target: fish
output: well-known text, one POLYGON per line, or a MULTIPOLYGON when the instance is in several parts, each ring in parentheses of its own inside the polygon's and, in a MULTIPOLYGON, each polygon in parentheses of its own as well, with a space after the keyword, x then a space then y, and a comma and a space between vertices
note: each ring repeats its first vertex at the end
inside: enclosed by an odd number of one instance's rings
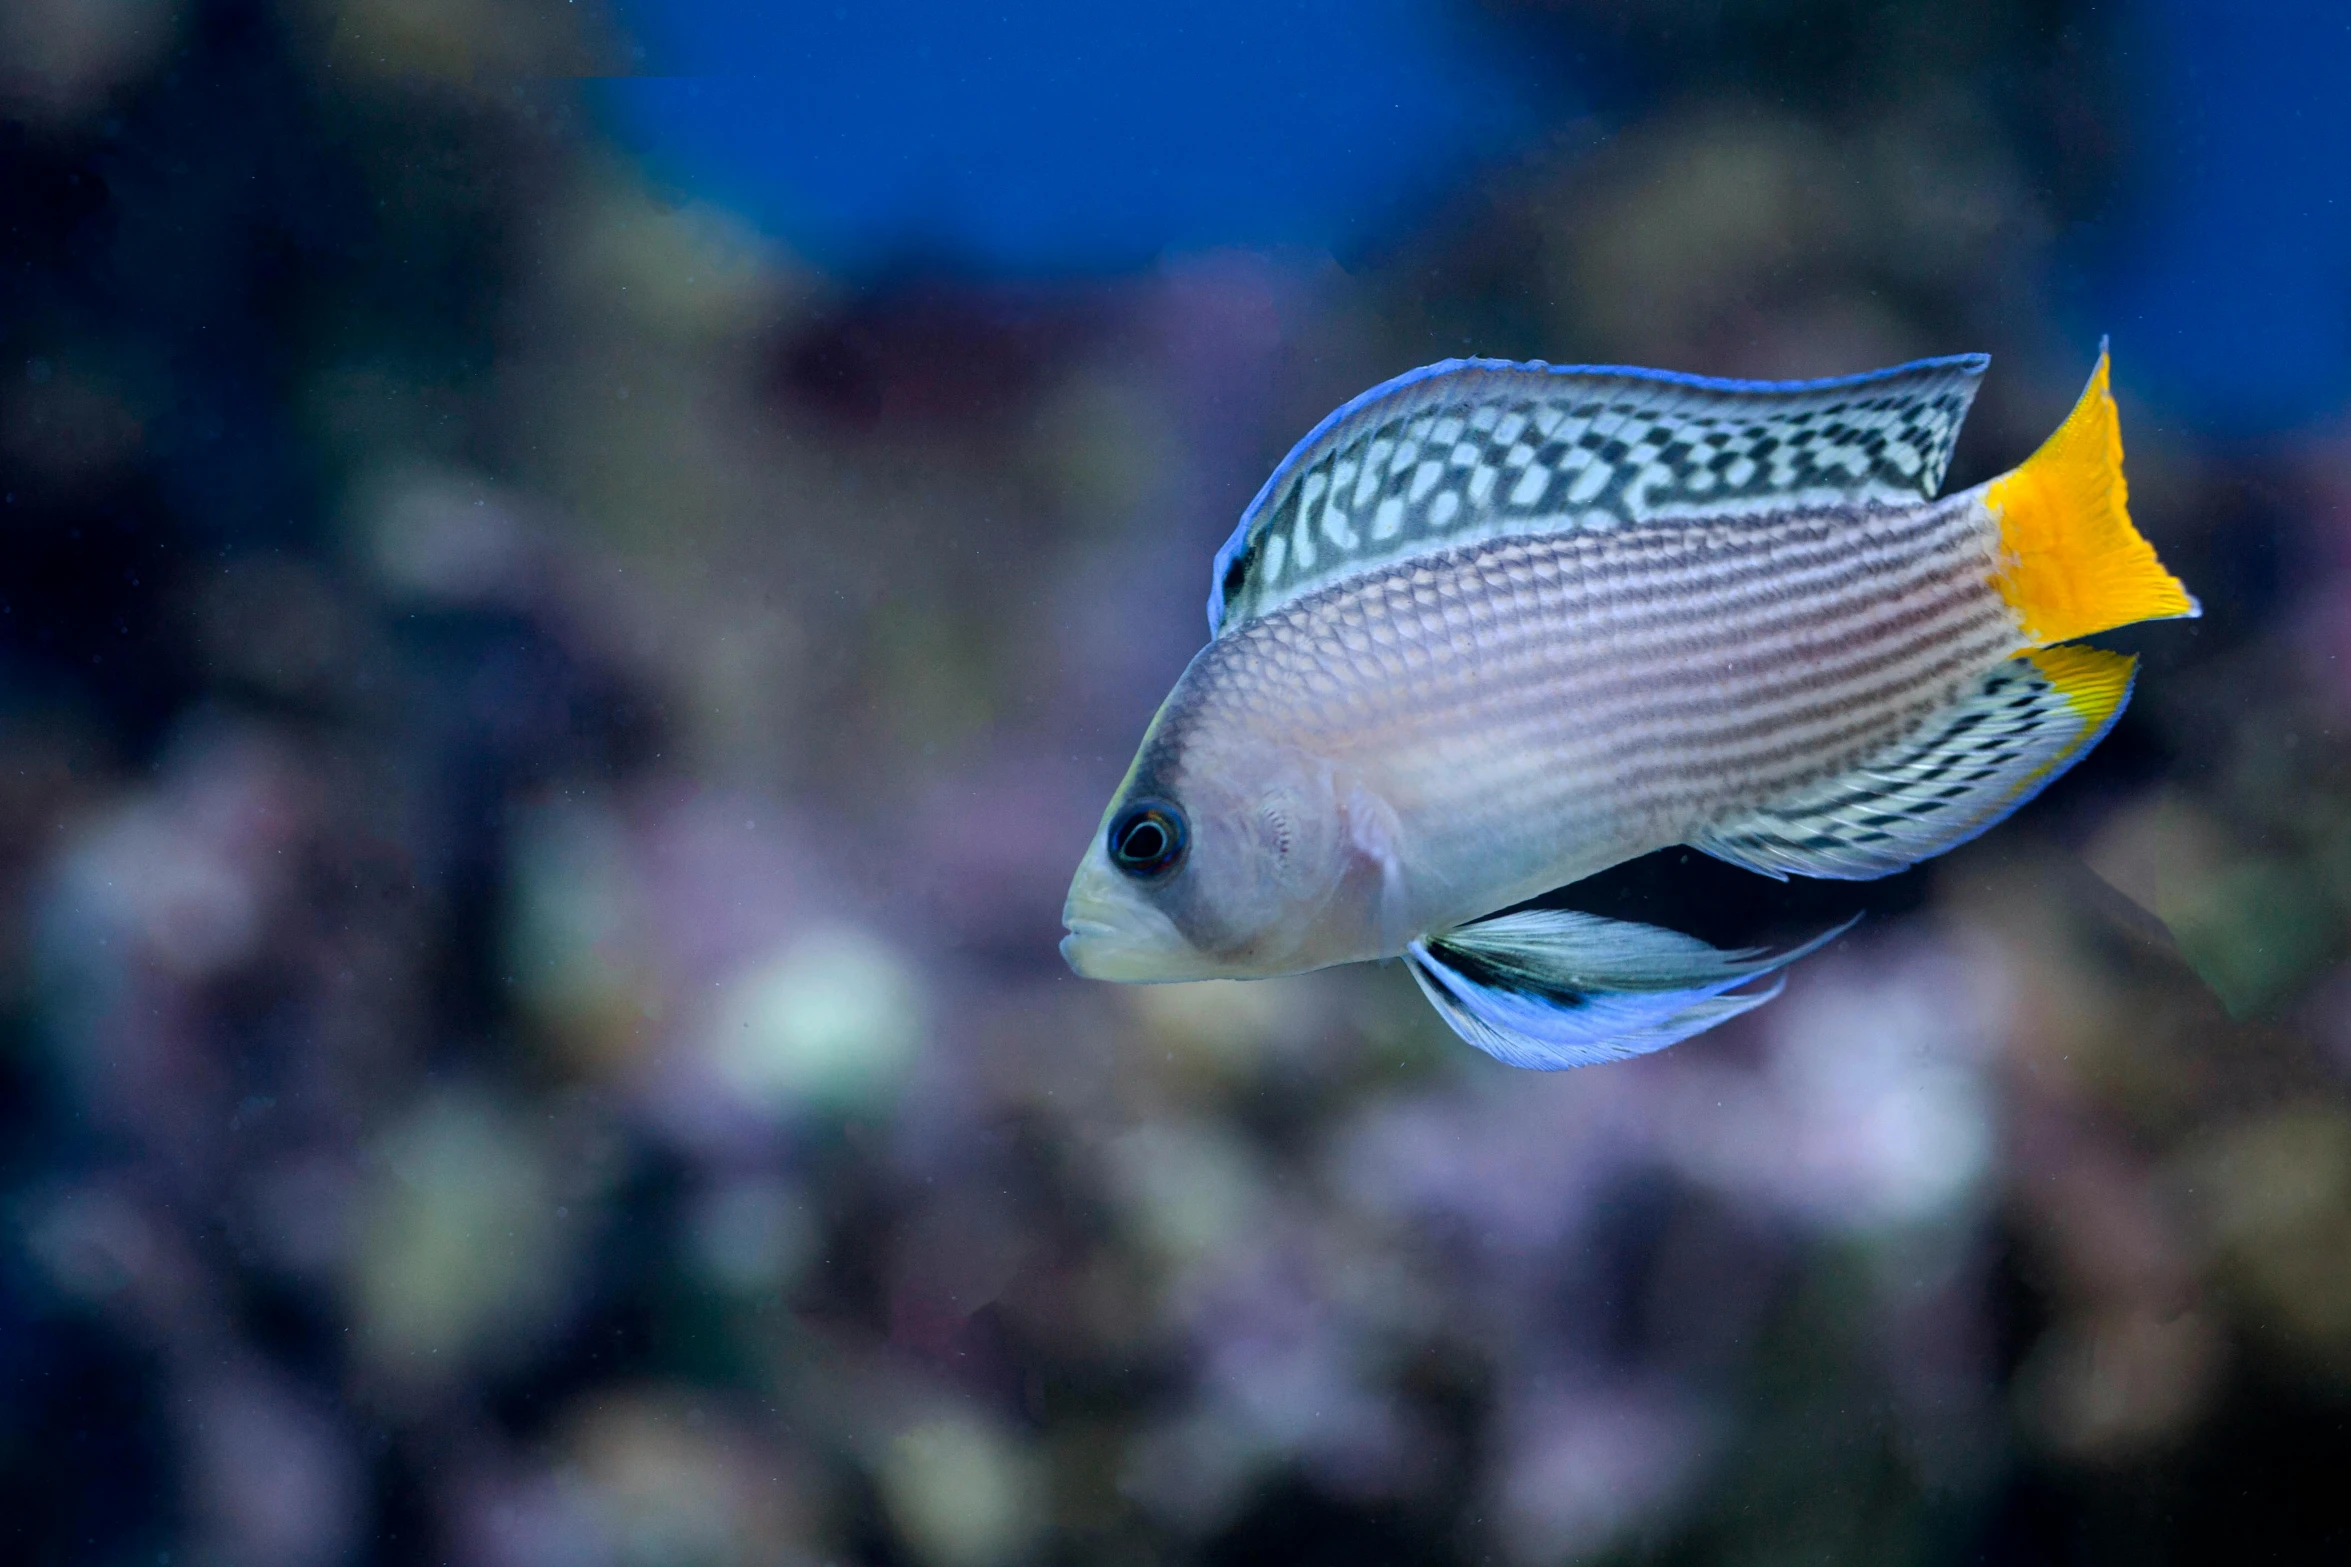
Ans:
POLYGON ((1510 1065, 1550 1071, 1657 1051, 1773 999, 1790 965, 1847 928, 1785 950, 1723 949, 1665 928, 1535 903, 1630 858, 1682 844, 1763 876, 1864 880, 1896 873, 1986 832, 2075 764, 2110 730, 2133 692, 2136 659, 2077 641, 2115 627, 2201 613, 2131 520, 2106 345, 2083 393, 2054 435, 2014 470, 1950 496, 1938 492, 1989 356, 1959 354, 1836 379, 1760 383, 1625 367, 1457 358, 1397 376, 1337 408, 1278 464, 1213 562, 1209 635, 1153 718, 1080 863, 1065 903, 1062 954, 1079 976, 1127 983, 1265 977, 1399 958, 1444 1022, 1467 1043, 1510 1065))

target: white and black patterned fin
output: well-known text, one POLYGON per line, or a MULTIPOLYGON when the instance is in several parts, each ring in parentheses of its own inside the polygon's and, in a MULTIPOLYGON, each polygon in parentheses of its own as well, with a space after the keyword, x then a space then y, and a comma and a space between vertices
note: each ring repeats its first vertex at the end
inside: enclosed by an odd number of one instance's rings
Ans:
POLYGON ((1327 417, 1275 469, 1216 558, 1209 608, 1212 633, 1363 570, 1492 538, 1678 520, 1709 520, 1836 505, 1913 505, 1934 497, 1988 358, 1966 354, 1831 380, 1776 383, 1726 380, 1620 367, 1565 367, 1482 359, 1448 361, 1408 373, 1359 396, 1327 417))
POLYGON ((1444 1020, 1464 1040, 1507 1064, 1537 1070, 1556 1070, 1654 1052, 1762 1004, 1780 993, 1778 982, 1756 991, 1729 993, 1806 955, 1850 928, 1852 920, 1799 947, 1772 955, 1756 949, 1725 951, 1675 931, 1569 911, 1529 910, 1499 916, 1413 943, 1405 954, 1414 978, 1444 1020))
POLYGON ((1960 698, 1850 771, 1816 782, 1787 799, 1720 824, 1691 840, 1692 846, 1741 867, 1783 880, 1787 874, 1857 881, 1885 876, 1948 851, 2000 822, 2087 753, 2117 720, 2130 695, 2136 660, 2090 648, 2069 645, 2030 653, 1997 665, 1960 698))

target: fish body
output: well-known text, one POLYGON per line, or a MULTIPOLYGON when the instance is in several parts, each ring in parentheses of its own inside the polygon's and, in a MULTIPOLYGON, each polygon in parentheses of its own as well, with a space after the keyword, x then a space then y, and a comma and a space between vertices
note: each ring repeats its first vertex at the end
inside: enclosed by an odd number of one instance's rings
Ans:
POLYGON ((1716 952, 1675 933, 1548 912, 1499 912, 1647 851, 1686 842, 1766 874, 1883 875, 1980 832, 2089 748, 2128 697, 2130 661, 2056 642, 2127 621, 2196 611, 2128 522, 2104 355, 2080 406, 2039 456, 2003 478, 1948 497, 1933 494, 1984 361, 1970 356, 1825 383, 1762 384, 1474 361, 1441 366, 1378 389, 1337 412, 1279 468, 1218 560, 1208 643, 1162 705, 1072 887, 1064 952, 1081 973, 1119 980, 1264 975, 1403 956, 1448 1021, 1475 1044, 1526 1065, 1560 1066, 1669 1043, 1766 997, 1729 991, 1785 960, 1716 952))

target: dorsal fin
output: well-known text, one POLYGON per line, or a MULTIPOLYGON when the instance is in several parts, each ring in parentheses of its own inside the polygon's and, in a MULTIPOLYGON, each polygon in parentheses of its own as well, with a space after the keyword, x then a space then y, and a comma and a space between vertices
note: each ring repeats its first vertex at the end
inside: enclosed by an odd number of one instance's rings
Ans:
POLYGON ((1331 414, 1278 465, 1217 557, 1208 610, 1212 634, 1363 570, 1496 537, 1680 520, 1708 520, 1835 505, 1912 505, 1934 497, 1987 358, 1973 354, 1920 361, 1871 374, 1798 382, 1737 381, 1621 367, 1554 367, 1540 361, 1450 360, 1405 374, 1362 394, 1331 414))

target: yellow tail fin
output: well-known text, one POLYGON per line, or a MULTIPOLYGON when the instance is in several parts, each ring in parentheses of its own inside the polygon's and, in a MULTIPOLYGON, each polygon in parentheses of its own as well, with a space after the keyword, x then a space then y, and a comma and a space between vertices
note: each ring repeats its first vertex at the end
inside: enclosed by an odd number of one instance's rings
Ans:
POLYGON ((2080 400, 2058 430, 2025 463, 1987 485, 1983 498, 2000 528, 2001 550, 1994 584, 2017 614, 2031 646, 2040 647, 2143 620, 2196 616, 2201 610, 2182 584, 2168 572, 2128 518, 2118 415, 2109 387, 2109 357, 2102 346, 2100 359, 2080 400))

